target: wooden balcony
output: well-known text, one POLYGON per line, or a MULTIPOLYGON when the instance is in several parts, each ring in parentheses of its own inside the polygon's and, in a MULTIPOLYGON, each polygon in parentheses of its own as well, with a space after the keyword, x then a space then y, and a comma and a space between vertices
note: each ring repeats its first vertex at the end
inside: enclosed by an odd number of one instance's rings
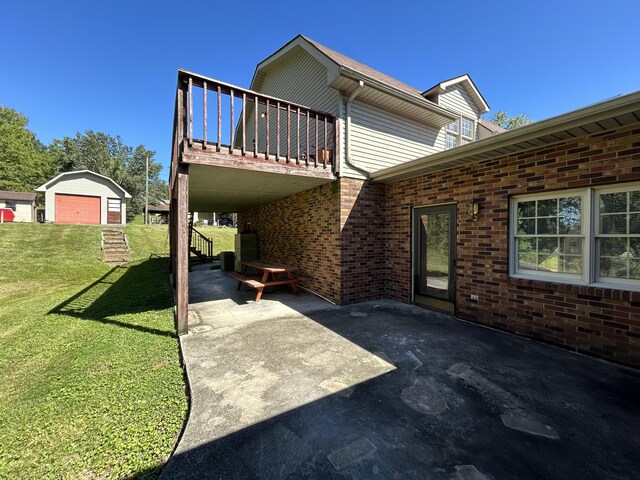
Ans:
POLYGON ((331 115, 296 104, 179 69, 174 119, 170 184, 172 189, 179 164, 203 165, 289 175, 321 178, 326 181, 334 179, 338 170, 337 151, 338 126, 335 118, 331 115))

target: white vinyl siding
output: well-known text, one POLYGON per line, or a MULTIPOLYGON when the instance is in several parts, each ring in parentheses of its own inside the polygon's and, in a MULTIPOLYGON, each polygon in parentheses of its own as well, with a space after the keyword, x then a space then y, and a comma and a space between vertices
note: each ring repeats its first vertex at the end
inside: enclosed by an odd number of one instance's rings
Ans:
MULTIPOLYGON (((373 171, 392 166, 444 150, 444 138, 438 138, 438 130, 418 123, 365 103, 356 100, 351 105, 350 155, 352 163, 369 171, 373 171)), ((346 165, 342 165, 342 173, 349 176, 360 176, 346 165)))
MULTIPOLYGON (((455 132, 459 134, 455 146, 467 143, 478 138, 477 131, 478 127, 479 111, 476 105, 463 87, 459 85, 453 85, 446 89, 443 93, 439 94, 438 101, 439 105, 461 115, 463 124, 460 126, 456 125, 455 132), (465 120, 472 123, 470 126, 471 132, 468 132, 469 124, 465 129, 465 120)), ((446 141, 447 136, 451 131, 448 127, 441 129, 439 134, 446 143, 446 148, 452 148, 450 141, 446 141)), ((461 122, 459 118, 457 122, 461 122)))
POLYGON ((317 110, 337 116, 339 104, 339 92, 327 85, 327 69, 306 52, 301 52, 279 63, 266 73, 259 90, 261 93, 292 102, 304 105, 317 110))
MULTIPOLYGON (((337 116, 339 109, 339 92, 327 85, 327 69, 306 52, 302 51, 270 67, 270 71, 266 72, 258 90, 267 95, 291 102, 303 105, 315 110, 337 116)), ((275 155, 277 147, 276 137, 277 133, 277 113, 274 106, 270 103, 269 122, 269 151, 270 155, 275 155)), ((254 130, 254 122, 253 103, 250 102, 247 109, 247 139, 246 146, 249 151, 253 150, 254 130)), ((280 155, 285 156, 287 152, 286 136, 287 132, 287 115, 285 110, 280 112, 280 155)), ((291 154, 294 158, 297 154, 297 115, 292 110, 291 121, 291 154)), ((266 147, 266 131, 264 118, 259 116, 258 149, 263 152, 266 147)), ((306 116, 300 116, 300 140, 301 158, 306 150, 306 116)), ((316 149, 315 140, 315 121, 313 118, 310 127, 310 155, 314 154, 316 149)), ((319 135, 318 148, 322 148, 324 144, 324 128, 322 120, 319 125, 319 135)), ((237 133, 236 147, 240 146, 242 140, 240 132, 237 133)), ((265 105, 261 105, 258 110, 261 115, 264 111, 265 105)), ((328 129, 329 138, 333 134, 331 125, 328 129)))
POLYGON ((33 214, 33 209, 32 202, 18 200, 14 201, 10 200, 0 200, 0 208, 11 208, 14 212, 14 222, 30 222, 34 221, 33 214))
POLYGON ((479 116, 479 110, 471 98, 463 87, 459 85, 455 85, 448 88, 442 93, 439 96, 439 105, 443 107, 454 111, 472 119, 477 120, 479 116))
POLYGON ((70 173, 61 177, 60 179, 48 187, 45 193, 45 220, 55 222, 55 194, 75 195, 101 197, 101 213, 100 217, 105 224, 107 216, 107 198, 119 197, 122 202, 122 224, 126 223, 126 203, 123 192, 115 187, 113 183, 108 180, 86 172, 80 172, 78 173, 70 173))

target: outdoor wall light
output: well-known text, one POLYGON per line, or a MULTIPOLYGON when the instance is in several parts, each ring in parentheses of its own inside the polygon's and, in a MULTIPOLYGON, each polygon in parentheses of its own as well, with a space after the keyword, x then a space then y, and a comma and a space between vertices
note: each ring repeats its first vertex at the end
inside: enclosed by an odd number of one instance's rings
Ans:
POLYGON ((477 200, 473 199, 470 204, 467 213, 469 219, 474 222, 477 222, 479 217, 479 203, 477 200))

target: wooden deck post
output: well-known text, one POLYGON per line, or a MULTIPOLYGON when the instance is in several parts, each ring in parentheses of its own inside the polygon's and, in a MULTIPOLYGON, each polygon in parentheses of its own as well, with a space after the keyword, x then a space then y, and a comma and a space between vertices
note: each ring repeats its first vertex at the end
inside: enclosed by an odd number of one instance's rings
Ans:
POLYGON ((171 193, 169 213, 169 235, 170 257, 170 272, 172 275, 172 287, 176 289, 176 280, 175 276, 176 272, 176 236, 175 234, 177 230, 176 221, 176 216, 177 204, 175 196, 176 194, 176 186, 171 193))
POLYGON ((189 186, 188 165, 180 165, 177 177, 177 192, 175 221, 176 227, 176 255, 177 259, 175 272, 176 284, 176 309, 177 331, 178 335, 182 335, 188 333, 188 298, 189 294, 188 281, 188 271, 189 249, 188 238, 189 234, 188 227, 188 190, 189 186))

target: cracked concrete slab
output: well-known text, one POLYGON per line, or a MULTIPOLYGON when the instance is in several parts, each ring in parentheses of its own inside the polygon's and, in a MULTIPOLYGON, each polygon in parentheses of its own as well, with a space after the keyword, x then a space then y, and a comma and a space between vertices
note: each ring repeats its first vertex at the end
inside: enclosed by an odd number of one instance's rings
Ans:
POLYGON ((379 301, 339 308, 306 294, 295 296, 285 290, 269 292, 257 305, 254 291, 240 291, 220 272, 193 272, 190 281, 193 286, 191 308, 198 311, 198 331, 180 338, 192 398, 189 419, 181 441, 162 474, 161 479, 232 478, 253 480, 266 478, 309 479, 435 479, 566 478, 622 480, 640 477, 640 418, 637 414, 637 400, 640 396, 640 373, 464 322, 447 315, 389 301, 379 301), (415 405, 441 412, 433 415, 410 407, 406 400, 415 405), (562 438, 554 441, 547 425, 562 438), (351 316, 354 311, 367 316, 351 316), (340 394, 352 390, 348 398, 340 394))

